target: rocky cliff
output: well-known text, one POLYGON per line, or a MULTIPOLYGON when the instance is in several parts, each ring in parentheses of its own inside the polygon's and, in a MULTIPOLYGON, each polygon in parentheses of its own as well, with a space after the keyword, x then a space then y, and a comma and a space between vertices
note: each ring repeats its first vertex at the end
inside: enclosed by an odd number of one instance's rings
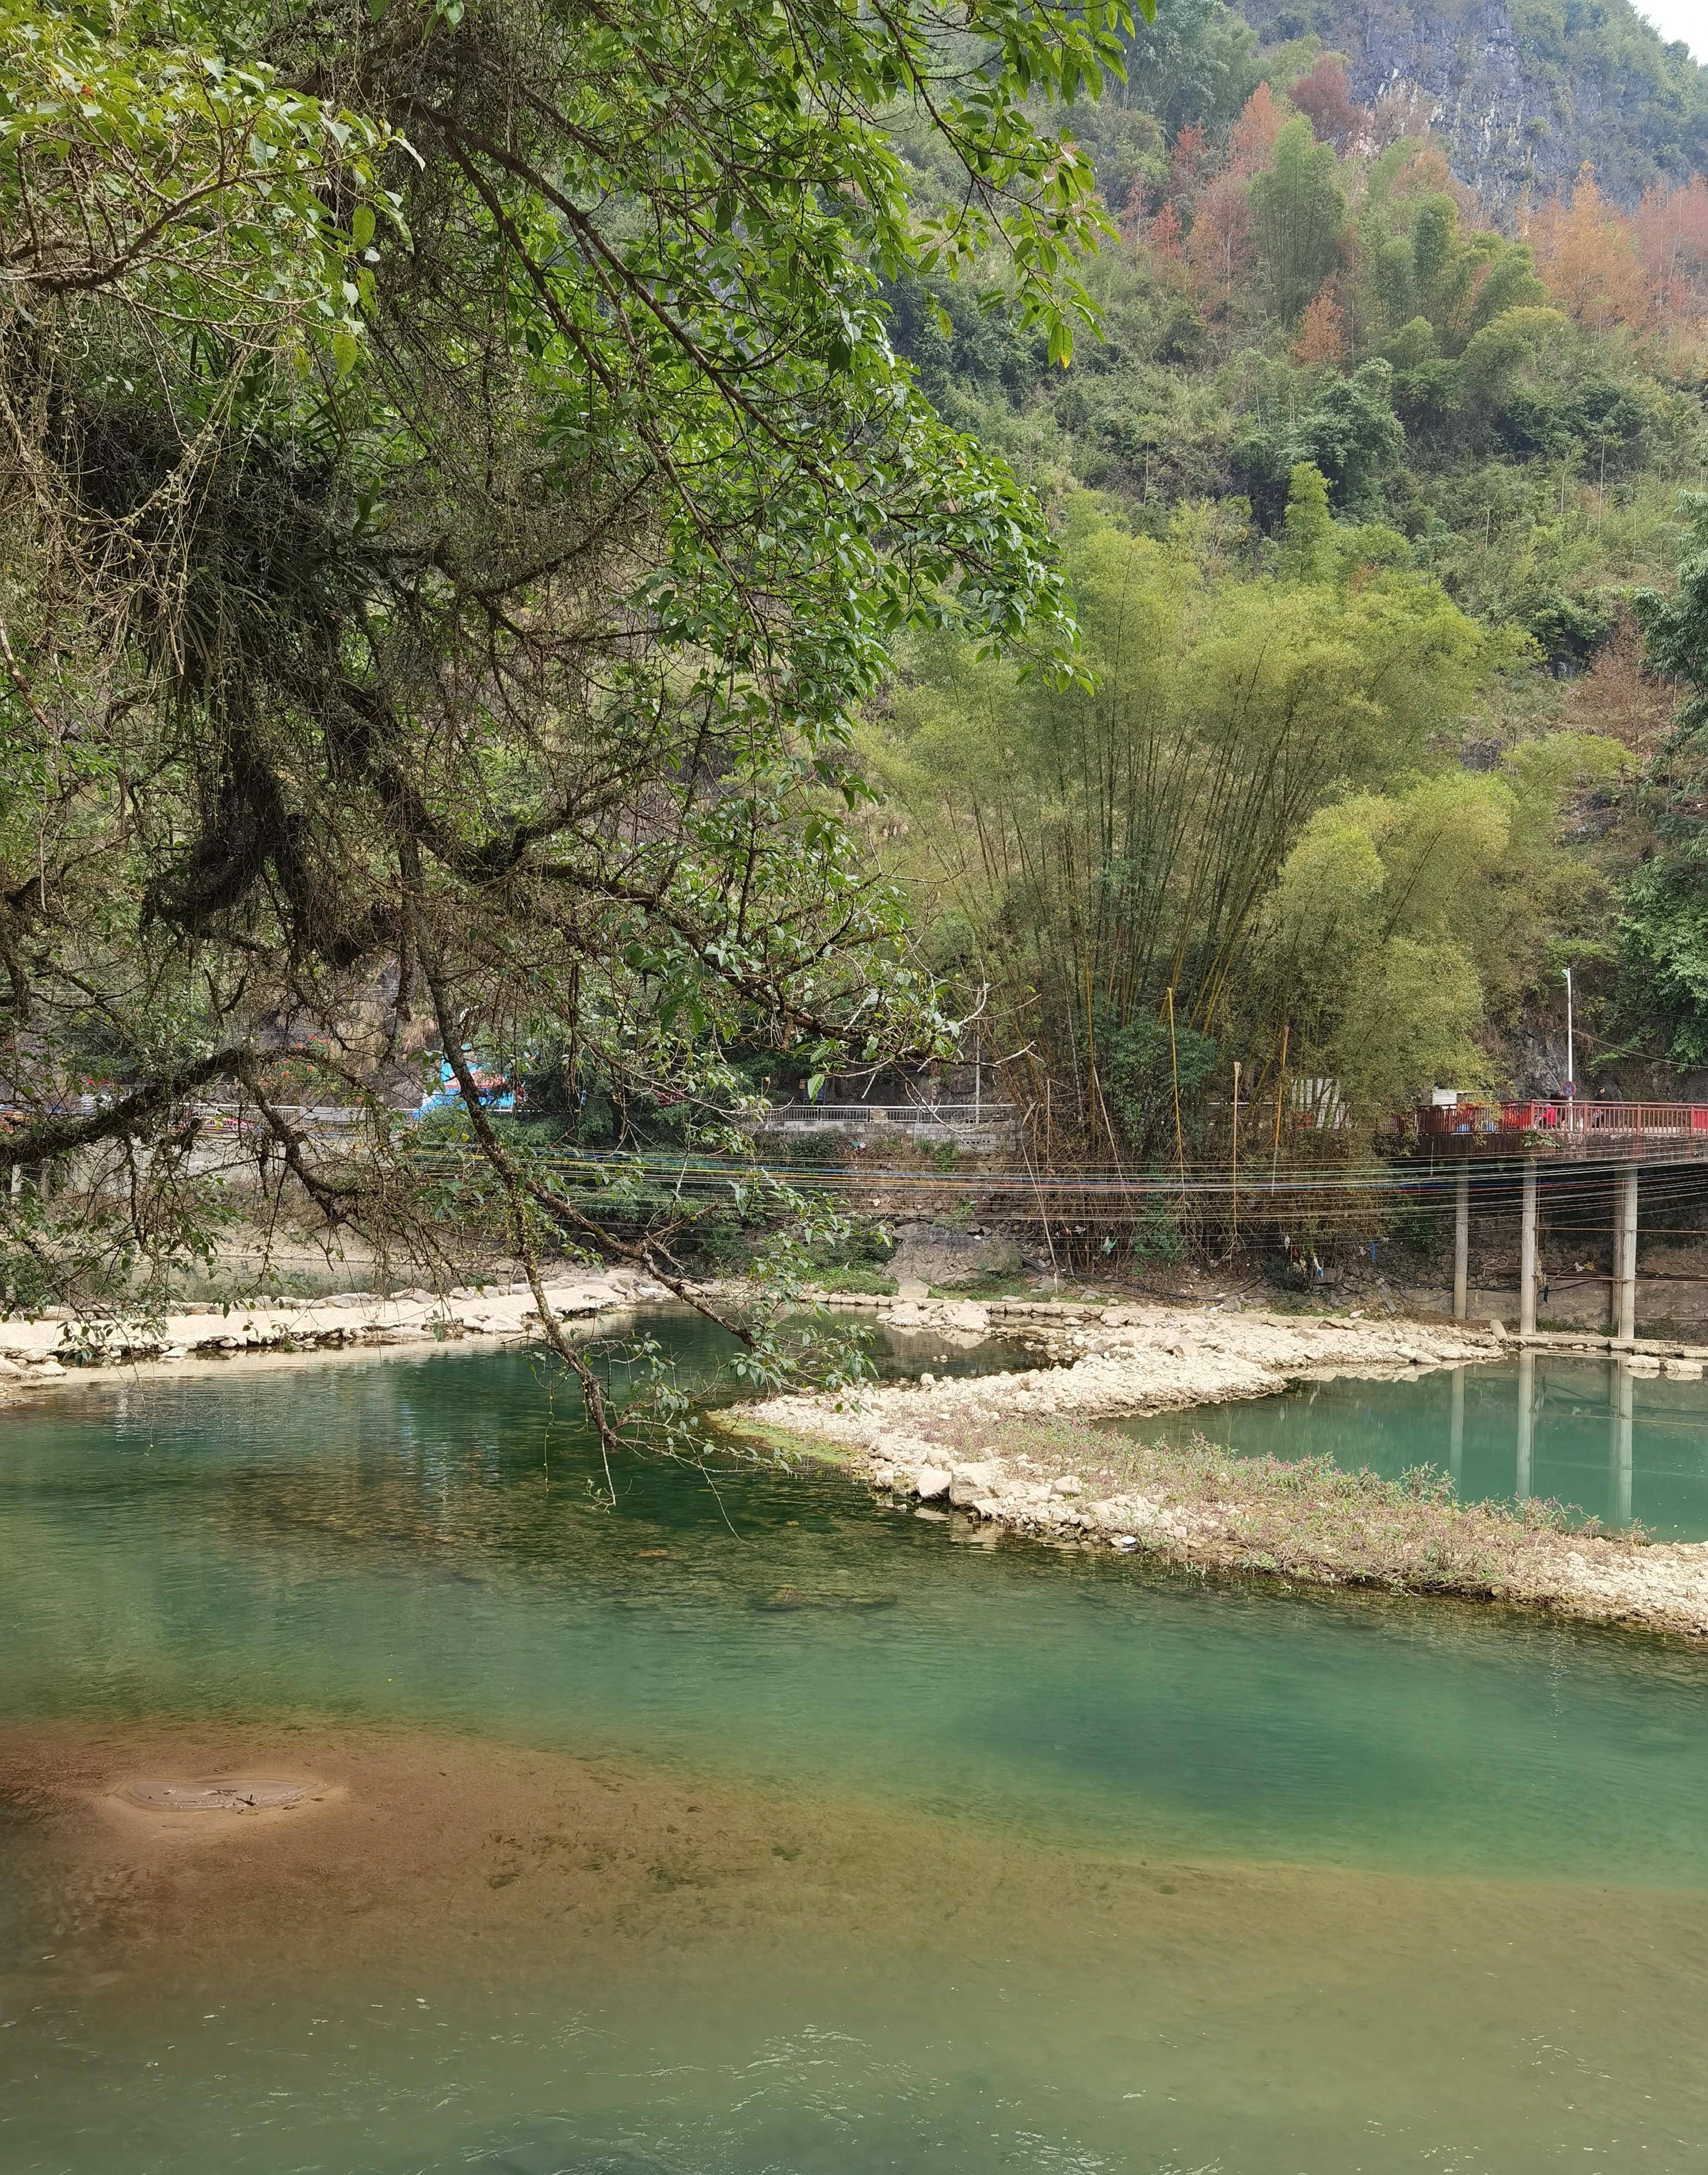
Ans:
POLYGON ((1347 57, 1354 96, 1369 106, 1410 103, 1448 144, 1458 173, 1493 208, 1510 209, 1526 191, 1537 198, 1568 186, 1586 161, 1594 165, 1608 194, 1633 202, 1647 186, 1708 170, 1708 68, 1697 66, 1684 44, 1667 45, 1625 0, 1239 0, 1240 10, 1268 46, 1312 35, 1347 57))

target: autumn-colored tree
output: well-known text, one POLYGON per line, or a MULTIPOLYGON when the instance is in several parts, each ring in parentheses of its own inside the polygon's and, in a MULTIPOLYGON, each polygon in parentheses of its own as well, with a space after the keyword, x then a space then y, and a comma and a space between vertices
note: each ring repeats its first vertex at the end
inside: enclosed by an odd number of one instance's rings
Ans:
POLYGON ((1255 263, 1251 209, 1244 184, 1232 173, 1224 173, 1209 184, 1200 200, 1184 254, 1202 300, 1212 304, 1225 304, 1252 272, 1255 263))
POLYGON ((1293 84, 1288 95, 1294 106, 1309 119, 1317 139, 1331 144, 1342 154, 1370 132, 1371 116, 1352 99, 1346 68, 1337 57, 1326 54, 1320 57, 1310 70, 1293 84))
POLYGON ((1708 312, 1708 182, 1700 174, 1670 189, 1652 188, 1645 194, 1633 222, 1637 248, 1651 281, 1656 312, 1675 320, 1696 321, 1708 312))
POLYGON ((1179 131, 1171 147, 1166 193, 1170 202, 1189 202, 1198 194, 1212 162, 1206 131, 1201 123, 1192 122, 1179 131))
POLYGON ((1239 179, 1249 179, 1267 167, 1288 117, 1273 95, 1267 83, 1262 82, 1251 95, 1231 132, 1225 172, 1239 179))
POLYGON ((1146 232, 1146 241, 1153 257, 1164 263, 1179 263, 1184 256, 1185 225, 1173 200, 1167 202, 1150 221, 1146 232))
POLYGON ((1602 197, 1591 167, 1584 165, 1569 201, 1557 196, 1532 218, 1527 231, 1539 271, 1557 302, 1588 330, 1600 334, 1619 323, 1639 330, 1652 321, 1652 287, 1630 222, 1602 197))
POLYGON ((1347 339, 1342 313, 1337 301, 1332 280, 1325 282, 1304 313, 1289 351, 1293 361, 1302 368, 1321 367, 1342 362, 1347 354, 1347 339))
POLYGON ((1453 174, 1442 144, 1432 139, 1423 142, 1402 165, 1392 182, 1391 193, 1397 200, 1429 193, 1444 193, 1453 198, 1461 214, 1474 224, 1481 224, 1482 210, 1474 192, 1462 185, 1453 174))

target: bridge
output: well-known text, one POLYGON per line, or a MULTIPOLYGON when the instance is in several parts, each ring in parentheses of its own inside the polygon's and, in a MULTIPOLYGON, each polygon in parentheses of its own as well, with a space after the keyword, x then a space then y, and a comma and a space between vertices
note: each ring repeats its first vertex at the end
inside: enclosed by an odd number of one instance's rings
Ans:
POLYGON ((1575 1155, 1589 1153, 1629 1154, 1651 1145, 1656 1149, 1708 1151, 1708 1104, 1535 1098, 1487 1104, 1461 1099, 1456 1104, 1419 1106, 1406 1130, 1423 1144, 1459 1143, 1467 1151, 1575 1155))
POLYGON ((1609 1168, 1615 1191, 1610 1333, 1616 1342, 1631 1342, 1635 1337, 1636 1253, 1642 1169, 1708 1160, 1708 1104, 1582 1100, 1564 1098, 1421 1106, 1402 1131, 1409 1134, 1412 1153, 1457 1162, 1455 1217, 1453 1313, 1463 1320, 1467 1303, 1471 1163, 1483 1158, 1518 1162, 1521 1174, 1519 1332, 1528 1338, 1536 1335, 1538 1163, 1599 1163, 1609 1168))

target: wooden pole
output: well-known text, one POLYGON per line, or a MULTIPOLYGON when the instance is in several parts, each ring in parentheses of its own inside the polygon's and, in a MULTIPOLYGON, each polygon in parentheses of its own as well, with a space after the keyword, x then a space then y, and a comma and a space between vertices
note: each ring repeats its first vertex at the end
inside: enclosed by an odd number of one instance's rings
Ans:
POLYGON ((1239 1091, 1241 1065, 1239 1060, 1234 1060, 1233 1070, 1233 1121, 1231 1136, 1231 1223, 1230 1261, 1238 1246, 1238 1132, 1239 1112, 1239 1091))
POLYGON ((1174 990, 1171 985, 1166 994, 1170 1044, 1174 1110, 1177 1144, 1177 1155, 1183 1211, 1185 1205, 1186 1189, 1184 1140, 1179 1098, 1174 1014, 1174 990))
POLYGON ((1461 1321, 1467 1318, 1468 1304, 1468 1253, 1470 1173, 1468 1158, 1460 1163, 1456 1176, 1456 1198, 1453 1283, 1453 1318, 1461 1321))
POLYGON ((1282 1125, 1286 1064, 1290 1022, 1284 1022, 1280 1058, 1277 1080, 1275 1125, 1272 1167, 1272 1192, 1276 1189, 1278 1164, 1278 1151, 1282 1125))

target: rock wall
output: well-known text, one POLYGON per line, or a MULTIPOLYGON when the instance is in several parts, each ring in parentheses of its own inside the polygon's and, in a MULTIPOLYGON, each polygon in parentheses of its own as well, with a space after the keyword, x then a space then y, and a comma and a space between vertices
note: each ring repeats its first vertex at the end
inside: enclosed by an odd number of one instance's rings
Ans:
POLYGON ((1239 9, 1267 43, 1314 33, 1347 57, 1354 97, 1368 106, 1421 97, 1459 175, 1493 210, 1511 213, 1526 192, 1537 200, 1570 187, 1584 162, 1592 163, 1608 194, 1630 203, 1656 181, 1684 179, 1708 163, 1708 74, 1614 0, 1583 23, 1522 0, 1239 0, 1239 9))

